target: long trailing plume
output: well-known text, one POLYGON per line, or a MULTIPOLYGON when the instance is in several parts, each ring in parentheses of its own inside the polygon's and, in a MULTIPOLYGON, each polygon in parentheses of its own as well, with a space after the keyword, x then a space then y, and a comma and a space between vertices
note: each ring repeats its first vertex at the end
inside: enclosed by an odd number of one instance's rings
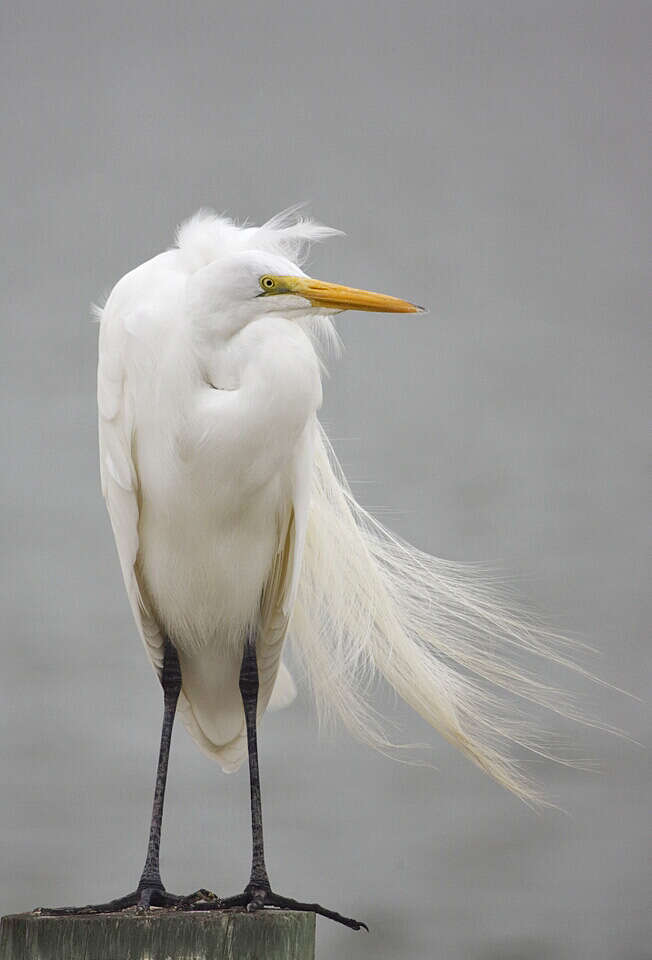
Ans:
MULTIPOLYGON (((514 702, 514 695, 576 720, 585 720, 571 698, 538 679, 527 664, 534 657, 582 671, 569 656, 575 644, 552 633, 515 608, 477 567, 436 559, 394 536, 355 501, 327 438, 321 427, 316 452, 310 517, 298 596, 290 629, 294 651, 308 677, 322 718, 338 715, 355 736, 384 752, 392 748, 369 698, 374 677, 379 672, 397 693, 439 732, 504 787, 534 806, 545 802, 539 790, 513 757, 515 745, 547 758, 551 755, 545 740, 514 702)), ((553 758, 568 762, 560 753, 553 758)))

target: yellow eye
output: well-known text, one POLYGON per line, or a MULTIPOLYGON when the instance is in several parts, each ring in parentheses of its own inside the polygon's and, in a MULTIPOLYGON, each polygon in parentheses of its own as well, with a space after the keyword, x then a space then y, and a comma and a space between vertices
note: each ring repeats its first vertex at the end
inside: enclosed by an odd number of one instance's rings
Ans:
POLYGON ((272 277, 268 276, 263 276, 260 280, 260 285, 262 289, 266 292, 273 290, 276 286, 276 281, 272 277))

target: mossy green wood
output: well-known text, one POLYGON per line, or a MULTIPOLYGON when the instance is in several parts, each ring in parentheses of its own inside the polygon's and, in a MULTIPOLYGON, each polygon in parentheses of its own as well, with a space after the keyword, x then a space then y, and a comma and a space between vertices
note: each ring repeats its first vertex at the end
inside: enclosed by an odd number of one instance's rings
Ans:
POLYGON ((58 917, 23 914, 3 917, 0 927, 0 960, 314 960, 315 938, 315 914, 290 911, 266 911, 255 913, 236 911, 187 913, 167 911, 153 911, 146 915, 131 913, 92 916, 58 917))

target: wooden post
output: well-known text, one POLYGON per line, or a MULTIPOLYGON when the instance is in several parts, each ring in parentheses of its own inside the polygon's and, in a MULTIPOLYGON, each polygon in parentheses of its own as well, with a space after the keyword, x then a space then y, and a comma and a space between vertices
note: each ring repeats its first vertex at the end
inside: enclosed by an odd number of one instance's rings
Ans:
POLYGON ((314 960, 315 938, 315 914, 281 910, 270 910, 251 913, 233 910, 188 913, 153 909, 150 913, 125 912, 117 914, 67 917, 40 915, 36 912, 3 917, 0 926, 0 960, 314 960))

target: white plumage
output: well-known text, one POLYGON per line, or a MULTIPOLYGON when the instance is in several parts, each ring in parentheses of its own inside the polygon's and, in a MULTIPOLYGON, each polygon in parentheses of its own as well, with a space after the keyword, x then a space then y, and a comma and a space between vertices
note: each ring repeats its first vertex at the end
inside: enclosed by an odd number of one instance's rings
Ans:
MULTIPOLYGON (((553 709, 572 713, 572 707, 523 669, 522 652, 567 663, 563 645, 510 611, 471 569, 437 560, 396 539, 358 506, 346 484, 316 417, 322 395, 318 339, 335 337, 328 314, 341 310, 324 284, 318 296, 299 266, 310 242, 338 232, 287 213, 258 228, 238 226, 225 218, 202 212, 181 227, 175 246, 120 279, 101 312, 98 387, 101 476, 131 607, 154 668, 162 669, 164 633, 179 651, 183 682, 180 710, 191 736, 228 771, 237 768, 248 754, 238 679, 246 628, 258 628, 259 710, 291 702, 295 684, 280 658, 288 630, 322 712, 333 710, 355 734, 381 748, 389 746, 367 695, 370 676, 378 670, 413 708, 499 782, 527 800, 537 800, 536 791, 510 758, 509 741, 540 750, 536 737, 528 739, 521 719, 497 696, 502 688, 553 709), (285 281, 268 297, 260 278, 285 281)), ((366 302, 349 290, 351 306, 371 309, 375 301, 366 302)), ((418 309, 387 297, 385 309, 418 309)))

